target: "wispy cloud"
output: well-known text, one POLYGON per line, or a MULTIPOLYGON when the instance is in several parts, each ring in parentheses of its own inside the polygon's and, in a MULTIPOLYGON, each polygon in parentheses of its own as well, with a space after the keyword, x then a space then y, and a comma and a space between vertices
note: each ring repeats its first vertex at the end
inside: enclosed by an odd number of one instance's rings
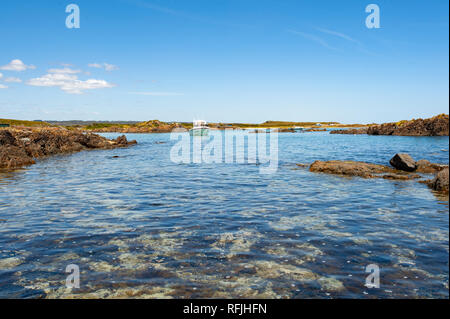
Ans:
POLYGON ((7 77, 9 78, 5 78, 4 81, 4 82, 11 83, 20 83, 23 81, 19 78, 15 77, 7 77))
POLYGON ((154 96, 180 96, 184 95, 183 93, 171 92, 129 92, 129 94, 137 95, 154 96))
POLYGON ((136 5, 141 7, 149 9, 168 14, 172 15, 188 17, 190 18, 190 16, 180 11, 175 10, 165 7, 160 6, 155 4, 143 1, 137 0, 129 0, 128 2, 136 5))
POLYGON ((6 89, 9 87, 1 84, 0 84, 0 89, 6 89))
POLYGON ((317 43, 322 46, 328 49, 337 51, 337 49, 331 46, 323 39, 315 35, 308 33, 292 30, 287 30, 287 32, 297 35, 301 36, 307 39, 317 43))
POLYGON ((362 42, 356 39, 355 39, 348 35, 337 31, 321 28, 316 28, 316 30, 325 34, 328 34, 345 40, 356 45, 356 49, 361 52, 367 54, 372 55, 376 55, 376 54, 368 50, 362 42))
POLYGON ((9 63, 0 67, 1 70, 14 71, 20 72, 29 69, 35 69, 36 67, 32 65, 28 65, 24 64, 21 60, 18 59, 14 59, 9 63))
POLYGON ((359 41, 354 39, 346 34, 335 31, 322 28, 316 28, 316 30, 320 32, 338 37, 357 44, 361 44, 359 41))
POLYGON ((106 63, 91 63, 87 65, 92 68, 105 69, 107 71, 112 71, 117 70, 120 68, 117 66, 112 64, 106 63))
POLYGON ((48 73, 65 74, 76 74, 81 72, 81 70, 75 70, 68 67, 65 67, 61 69, 50 69, 47 71, 48 73))

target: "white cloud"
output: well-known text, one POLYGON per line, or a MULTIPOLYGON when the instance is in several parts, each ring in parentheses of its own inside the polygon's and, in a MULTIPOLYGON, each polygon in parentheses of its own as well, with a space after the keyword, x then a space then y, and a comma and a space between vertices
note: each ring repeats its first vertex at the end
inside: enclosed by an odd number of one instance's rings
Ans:
POLYGON ((181 96, 185 94, 174 92, 130 92, 128 93, 138 95, 155 96, 181 96))
POLYGON ((0 85, 0 89, 5 89, 9 87, 1 84, 0 85))
POLYGON ((4 77, 3 76, 2 72, 1 74, 0 72, 0 78, 4 77))
POLYGON ((115 65, 110 64, 106 63, 92 63, 87 65, 92 68, 105 69, 107 71, 112 71, 120 69, 115 65))
POLYGON ((50 73, 38 78, 30 79, 27 83, 28 85, 42 87, 58 87, 65 92, 71 94, 82 94, 86 90, 88 90, 114 87, 114 85, 104 80, 90 79, 83 81, 84 80, 79 80, 77 76, 75 75, 63 73, 50 73))
POLYGON ((118 70, 118 67, 114 65, 106 63, 104 63, 105 70, 108 71, 118 70))
POLYGON ((32 65, 25 65, 21 60, 17 59, 13 60, 8 64, 0 67, 1 70, 14 71, 21 72, 19 71, 24 71, 28 69, 35 69, 36 67, 32 65))
POLYGON ((76 70, 66 67, 65 67, 61 69, 50 69, 49 68, 48 73, 67 74, 76 74, 81 72, 81 70, 76 70))
POLYGON ((23 81, 19 78, 15 77, 7 77, 9 78, 5 78, 4 81, 4 82, 15 83, 20 83, 23 81))
POLYGON ((102 68, 102 65, 97 63, 92 63, 87 65, 90 67, 95 68, 102 68))

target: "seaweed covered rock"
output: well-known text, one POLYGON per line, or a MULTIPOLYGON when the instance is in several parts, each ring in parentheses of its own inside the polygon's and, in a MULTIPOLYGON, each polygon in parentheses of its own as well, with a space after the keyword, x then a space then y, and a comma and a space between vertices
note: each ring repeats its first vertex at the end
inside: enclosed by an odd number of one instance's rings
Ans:
POLYGON ((352 129, 338 130, 334 130, 330 131, 330 134, 345 134, 349 135, 362 134, 367 134, 367 132, 368 128, 361 128, 357 129, 352 129))
POLYGON ((419 177, 415 174, 405 174, 405 173, 391 168, 387 166, 362 162, 352 161, 339 161, 336 160, 332 161, 315 161, 310 167, 310 172, 318 172, 339 175, 352 177, 356 176, 364 178, 376 178, 397 179, 401 180, 415 178, 419 177))
POLYGON ((414 136, 449 136, 449 115, 441 114, 428 119, 415 119, 408 121, 402 121, 391 123, 386 123, 378 125, 373 125, 366 128, 347 130, 340 130, 332 131, 331 134, 357 134, 380 135, 414 136))
POLYGON ((437 173, 437 174, 434 179, 425 182, 430 188, 436 191, 444 193, 449 193, 449 169, 447 168, 437 173))
POLYGON ((420 173, 429 174, 434 174, 439 172, 449 167, 448 166, 448 165, 439 164, 435 163, 432 163, 427 160, 420 160, 416 162, 416 172, 420 173))
POLYGON ((35 163, 33 159, 58 154, 62 154, 76 152, 89 149, 111 149, 136 144, 136 141, 129 142, 124 135, 114 140, 110 140, 96 134, 86 133, 76 130, 70 130, 59 128, 46 128, 44 129, 28 128, 17 129, 0 130, 0 168, 14 168, 35 163))
POLYGON ((15 137, 12 135, 10 131, 6 130, 0 130, 0 145, 15 145, 16 141, 15 137))

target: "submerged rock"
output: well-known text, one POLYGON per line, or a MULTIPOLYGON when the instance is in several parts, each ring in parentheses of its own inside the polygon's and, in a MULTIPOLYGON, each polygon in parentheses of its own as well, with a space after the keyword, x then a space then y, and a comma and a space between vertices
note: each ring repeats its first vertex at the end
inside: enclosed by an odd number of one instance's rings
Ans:
POLYGON ((62 154, 76 152, 83 150, 94 149, 112 149, 136 144, 136 141, 128 141, 125 136, 120 136, 115 140, 111 140, 92 133, 86 133, 76 130, 70 130, 59 128, 15 128, 6 130, 0 130, 0 168, 15 168, 36 163, 33 159, 58 154, 62 154))
POLYGON ((415 171, 417 167, 415 162, 411 156, 405 153, 398 153, 390 160, 390 164, 395 168, 404 171, 411 172, 415 171))
POLYGON ((416 172, 421 173, 430 174, 437 173, 449 167, 447 166, 449 165, 445 165, 434 163, 432 163, 426 160, 420 160, 416 162, 416 172))
POLYGON ((19 265, 23 263, 23 261, 21 258, 15 257, 9 257, 11 258, 0 259, 0 270, 9 270, 14 268, 19 265))
POLYGON ((333 291, 333 292, 345 290, 345 288, 342 282, 334 278, 330 277, 322 277, 318 279, 318 281, 322 289, 328 291, 333 291))

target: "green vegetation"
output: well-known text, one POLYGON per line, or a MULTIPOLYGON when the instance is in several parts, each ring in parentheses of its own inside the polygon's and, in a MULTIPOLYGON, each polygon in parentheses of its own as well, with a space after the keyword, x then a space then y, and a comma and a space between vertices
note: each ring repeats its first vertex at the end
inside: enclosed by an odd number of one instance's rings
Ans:
POLYGON ((115 127, 124 128, 128 128, 133 125, 124 124, 106 123, 94 123, 86 126, 82 126, 78 125, 78 127, 89 130, 93 130, 107 128, 115 127))
POLYGON ((0 119, 0 124, 9 124, 10 126, 14 126, 33 127, 44 127, 51 126, 49 123, 40 121, 26 121, 18 120, 4 119, 0 119))

